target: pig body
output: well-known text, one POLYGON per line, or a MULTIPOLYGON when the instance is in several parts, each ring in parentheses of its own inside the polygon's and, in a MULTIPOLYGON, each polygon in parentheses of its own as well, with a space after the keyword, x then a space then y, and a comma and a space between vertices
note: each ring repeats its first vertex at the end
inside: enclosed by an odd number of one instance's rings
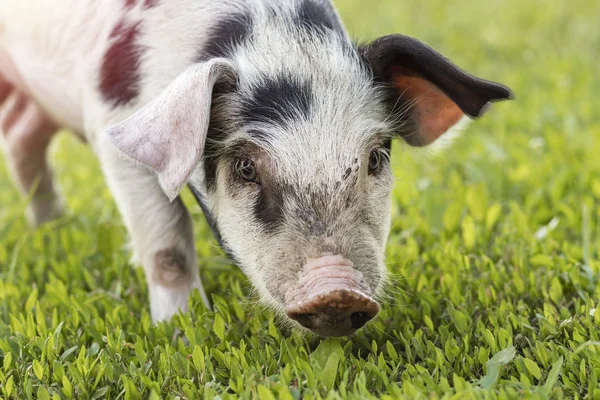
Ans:
POLYGON ((107 180, 130 233, 136 253, 147 274, 153 320, 165 320, 186 307, 189 292, 197 287, 208 303, 199 278, 190 217, 178 196, 185 184, 190 186, 223 248, 249 276, 263 300, 301 326, 323 336, 350 334, 365 324, 380 308, 374 299, 385 281, 384 248, 388 232, 392 177, 388 161, 391 140, 398 135, 412 145, 427 145, 467 117, 478 117, 489 102, 511 96, 507 88, 466 74, 421 42, 399 35, 386 36, 362 47, 352 43, 332 5, 327 0, 106 0, 101 2, 85 0, 9 0, 0 5, 0 123, 5 154, 16 183, 24 193, 34 190, 27 217, 36 225, 60 214, 60 204, 46 161, 46 149, 58 127, 68 128, 88 142, 99 157, 107 180))

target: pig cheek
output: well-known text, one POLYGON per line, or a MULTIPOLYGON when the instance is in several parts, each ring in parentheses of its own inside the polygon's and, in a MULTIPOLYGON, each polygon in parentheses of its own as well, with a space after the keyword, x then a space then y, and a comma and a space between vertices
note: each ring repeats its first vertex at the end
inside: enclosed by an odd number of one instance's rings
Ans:
POLYGON ((364 223, 362 227, 363 237, 359 239, 363 244, 364 248, 370 250, 362 252, 358 257, 364 263, 362 271, 367 281, 373 292, 378 293, 387 277, 387 269, 385 265, 385 251, 387 239, 391 226, 391 193, 392 185, 381 181, 364 191, 371 194, 365 203, 367 206, 362 209, 361 214, 365 216, 364 223))
POLYGON ((373 234, 380 244, 383 252, 390 231, 391 225, 392 195, 393 183, 393 176, 391 172, 375 183, 372 188, 370 188, 366 193, 372 193, 367 203, 371 205, 367 211, 370 215, 370 219, 372 222, 372 227, 373 234))
POLYGON ((219 172, 217 176, 217 183, 215 192, 212 196, 218 226, 224 244, 238 265, 248 277, 253 286, 257 289, 262 301, 269 303, 276 303, 271 294, 269 288, 270 279, 267 266, 263 261, 267 247, 265 243, 266 237, 261 233, 260 226, 254 219, 252 210, 256 197, 249 191, 245 191, 234 185, 219 172))

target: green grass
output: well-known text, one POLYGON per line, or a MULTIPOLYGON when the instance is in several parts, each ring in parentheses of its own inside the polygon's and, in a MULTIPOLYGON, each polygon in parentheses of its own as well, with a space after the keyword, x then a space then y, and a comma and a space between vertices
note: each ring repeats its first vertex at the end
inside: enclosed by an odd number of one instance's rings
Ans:
POLYGON ((351 32, 366 39, 397 31, 421 38, 473 73, 503 82, 515 90, 517 101, 497 105, 446 151, 432 158, 398 145, 393 156, 397 183, 394 190, 393 227, 387 253, 395 287, 377 320, 351 339, 310 341, 280 329, 269 312, 255 306, 246 277, 225 259, 188 193, 184 196, 195 218, 202 277, 215 305, 215 312, 206 311, 197 295, 190 300, 191 312, 177 317, 171 323, 151 326, 143 271, 129 266, 125 231, 90 150, 67 135, 60 136, 53 159, 70 211, 64 219, 35 230, 28 229, 22 216, 24 205, 10 183, 3 162, 0 167, 0 399, 121 398, 304 398, 456 398, 600 398, 600 286, 600 71, 600 3, 593 0, 511 0, 459 1, 337 0, 337 4, 351 32), (190 343, 185 343, 178 332, 184 332, 190 343))

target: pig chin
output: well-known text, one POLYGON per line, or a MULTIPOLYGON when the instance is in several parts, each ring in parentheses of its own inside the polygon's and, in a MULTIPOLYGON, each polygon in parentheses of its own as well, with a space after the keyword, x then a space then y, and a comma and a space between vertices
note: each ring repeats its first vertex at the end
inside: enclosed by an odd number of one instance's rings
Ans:
POLYGON ((373 298, 373 291, 366 282, 362 273, 354 268, 353 264, 339 255, 329 255, 308 260, 299 274, 297 281, 290 286, 285 293, 285 311, 288 317, 297 322, 305 328, 322 337, 350 335, 370 321, 379 312, 379 305, 373 298))

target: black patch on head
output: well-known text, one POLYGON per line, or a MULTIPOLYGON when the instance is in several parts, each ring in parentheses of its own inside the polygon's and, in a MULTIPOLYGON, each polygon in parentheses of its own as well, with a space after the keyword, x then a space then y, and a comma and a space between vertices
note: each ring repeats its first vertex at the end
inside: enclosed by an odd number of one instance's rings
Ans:
POLYGON ((261 130, 254 129, 250 129, 248 132, 249 135, 254 138, 259 140, 264 141, 268 139, 270 137, 269 133, 266 132, 261 130))
POLYGON ((230 56, 234 49, 247 40, 251 33, 253 26, 253 21, 251 15, 244 13, 234 13, 223 18, 212 28, 206 45, 202 50, 200 55, 197 61, 205 61, 211 58, 218 57, 225 57, 230 56))
POLYGON ((317 30, 330 30, 338 32, 343 32, 343 27, 332 5, 327 0, 304 0, 300 5, 297 12, 296 21, 302 26, 317 30))
POLYGON ((254 207, 254 215, 257 220, 261 222, 267 231, 272 231, 281 223, 283 216, 283 210, 284 192, 283 188, 277 187, 266 187, 262 186, 260 192, 260 193, 254 207))
POLYGON ((287 75, 281 75, 275 78, 268 78, 254 88, 254 90, 250 98, 242 99, 240 112, 244 123, 267 123, 280 125, 284 125, 289 122, 299 119, 306 119, 310 116, 313 97, 311 84, 308 82, 302 82, 297 78, 287 75))

